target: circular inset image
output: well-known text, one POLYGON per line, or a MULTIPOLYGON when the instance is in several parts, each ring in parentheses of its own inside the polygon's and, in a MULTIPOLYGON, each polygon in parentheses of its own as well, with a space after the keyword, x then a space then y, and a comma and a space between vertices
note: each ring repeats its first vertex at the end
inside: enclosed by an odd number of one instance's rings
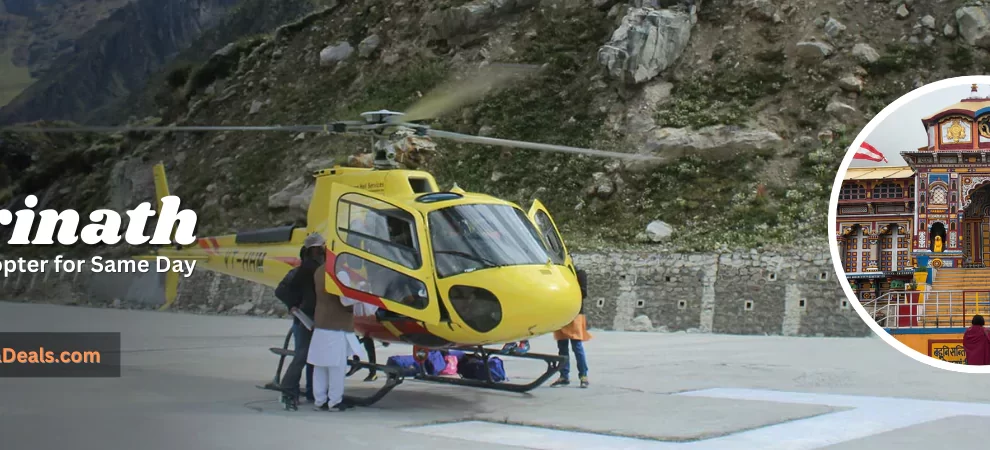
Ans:
POLYGON ((899 351, 930 366, 966 373, 990 373, 990 336, 984 324, 990 320, 990 75, 947 79, 913 90, 882 110, 856 137, 841 165, 831 195, 829 218, 835 229, 829 238, 833 260, 842 287, 858 313, 874 332, 899 351))

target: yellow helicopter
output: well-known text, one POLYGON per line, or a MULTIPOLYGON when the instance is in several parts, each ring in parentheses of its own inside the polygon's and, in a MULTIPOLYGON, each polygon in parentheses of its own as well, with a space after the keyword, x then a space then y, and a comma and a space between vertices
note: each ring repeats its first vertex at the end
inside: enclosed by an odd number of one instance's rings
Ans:
MULTIPOLYGON (((426 97, 405 114, 384 110, 363 113, 364 121, 341 121, 309 126, 211 127, 206 126, 45 128, 19 127, 19 131, 65 132, 70 131, 279 131, 371 135, 374 139, 373 168, 331 167, 314 172, 315 186, 305 226, 286 226, 199 238, 195 245, 159 249, 140 258, 167 257, 172 260, 196 260, 198 267, 275 288, 289 271, 300 264, 300 250, 306 236, 317 232, 326 239, 326 284, 329 294, 351 298, 378 308, 376 315, 355 316, 355 334, 386 343, 397 342, 412 344, 418 361, 424 360, 429 349, 458 349, 478 352, 485 360, 498 352, 484 346, 517 341, 556 331, 571 322, 581 310, 582 296, 574 265, 551 214, 537 199, 527 212, 513 203, 481 193, 470 193, 456 187, 443 191, 429 172, 401 168, 399 161, 412 156, 432 138, 487 145, 647 160, 657 157, 476 136, 437 130, 414 122, 453 108, 524 69, 510 65, 494 76, 475 78, 451 92, 426 97)), ((532 383, 520 384, 430 376, 421 369, 416 380, 521 392, 536 388, 557 372, 565 356, 526 353, 513 356, 546 361, 548 370, 532 383)), ((371 368, 388 374, 386 384, 374 396, 347 399, 358 406, 374 403, 404 379, 395 367, 351 360, 352 369, 371 368)), ((162 198, 170 194, 163 163, 153 166, 159 212, 162 198)), ((270 349, 280 357, 274 381, 263 386, 277 391, 284 359, 293 353, 288 349, 291 332, 281 348, 270 349)), ((177 272, 166 273, 166 307, 175 301, 180 278, 177 272)))

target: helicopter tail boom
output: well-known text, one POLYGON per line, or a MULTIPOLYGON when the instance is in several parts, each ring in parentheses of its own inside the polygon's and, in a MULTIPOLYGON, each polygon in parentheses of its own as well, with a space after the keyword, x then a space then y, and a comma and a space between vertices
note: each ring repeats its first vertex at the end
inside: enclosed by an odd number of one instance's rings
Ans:
POLYGON ((157 202, 157 211, 160 215, 163 208, 162 199, 170 195, 168 184, 163 163, 159 161, 153 168, 154 180, 157 202))

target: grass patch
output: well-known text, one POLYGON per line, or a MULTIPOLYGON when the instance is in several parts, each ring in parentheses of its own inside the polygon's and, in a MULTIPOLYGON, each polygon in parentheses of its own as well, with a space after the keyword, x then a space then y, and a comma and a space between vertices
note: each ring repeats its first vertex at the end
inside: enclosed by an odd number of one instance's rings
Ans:
POLYGON ((13 64, 13 50, 8 50, 0 53, 0 74, 4 74, 0 79, 0 107, 4 106, 12 100, 35 81, 31 76, 29 68, 25 67, 18 67, 13 64))
MULTIPOLYGON (((720 124, 740 125, 744 123, 749 117, 748 109, 761 99, 781 92, 790 81, 790 77, 771 65, 766 63, 746 69, 722 68, 715 72, 684 80, 675 85, 670 104, 656 115, 658 125, 669 127, 701 127, 720 124)), ((773 60, 775 56, 772 52, 763 55, 764 59, 773 60)))
MULTIPOLYGON (((899 43, 886 45, 886 52, 875 62, 868 65, 867 69, 871 76, 882 76, 916 70, 923 68, 932 68, 939 56, 933 48, 927 46, 899 43)), ((965 58, 965 56, 952 54, 959 58, 965 58)))

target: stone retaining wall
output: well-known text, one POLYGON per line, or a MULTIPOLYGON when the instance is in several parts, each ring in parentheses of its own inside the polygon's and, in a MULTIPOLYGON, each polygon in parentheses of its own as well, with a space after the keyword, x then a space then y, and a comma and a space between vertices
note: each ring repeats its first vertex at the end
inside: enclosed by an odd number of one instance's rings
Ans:
MULTIPOLYGON (((575 254, 575 263, 587 271, 589 278, 589 295, 584 308, 590 327, 609 330, 678 331, 805 336, 868 336, 870 331, 846 300, 835 274, 828 253, 778 254, 753 252, 718 254, 668 254, 621 252, 600 252, 575 254)), ((74 274, 18 274, 0 281, 0 299, 54 303, 66 303, 154 308, 164 303, 163 276, 153 273, 139 275, 88 273, 74 274)), ((285 310, 271 288, 198 269, 190 278, 181 281, 178 297, 172 309, 191 312, 233 314, 284 315, 285 310)))
POLYGON ((682 330, 719 333, 806 336, 868 336, 871 332, 846 299, 835 273, 829 253, 823 252, 785 255, 752 251, 745 253, 717 254, 665 254, 610 252, 575 255, 575 264, 587 271, 589 279, 589 297, 584 304, 590 325, 600 328, 620 330, 682 330))

